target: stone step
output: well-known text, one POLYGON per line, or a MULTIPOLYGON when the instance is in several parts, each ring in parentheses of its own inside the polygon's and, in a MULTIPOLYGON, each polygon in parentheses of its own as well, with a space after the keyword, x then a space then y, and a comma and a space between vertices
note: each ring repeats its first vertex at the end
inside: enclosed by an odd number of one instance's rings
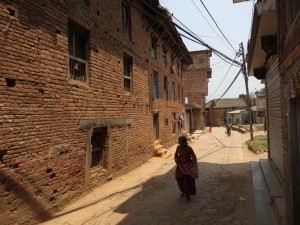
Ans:
POLYGON ((251 162, 251 167, 253 186, 254 199, 256 218, 256 225, 278 225, 278 223, 276 222, 274 214, 272 208, 270 207, 270 203, 269 199, 268 192, 264 178, 259 162, 251 162))
POLYGON ((160 144, 160 140, 155 140, 154 143, 154 145, 160 144))
POLYGON ((163 145, 159 144, 158 144, 154 146, 154 151, 157 151, 161 149, 162 147, 163 149, 163 145))
POLYGON ((264 178, 268 192, 269 200, 270 200, 270 204, 274 211, 277 220, 279 225, 281 225, 286 224, 286 220, 285 213, 286 213, 285 206, 284 193, 283 188, 279 181, 271 164, 268 159, 260 159, 259 162, 264 178))

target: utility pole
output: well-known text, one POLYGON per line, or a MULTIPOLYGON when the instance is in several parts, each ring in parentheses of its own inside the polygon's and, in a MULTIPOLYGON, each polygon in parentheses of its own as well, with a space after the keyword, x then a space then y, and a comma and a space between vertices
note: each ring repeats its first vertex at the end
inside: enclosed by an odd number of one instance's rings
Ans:
POLYGON ((248 77, 246 67, 244 51, 244 47, 242 42, 241 41, 240 47, 242 55, 243 61, 242 65, 242 69, 245 81, 246 89, 246 101, 247 109, 249 113, 249 117, 250 131, 250 135, 252 141, 253 139, 253 134, 252 117, 252 112, 251 107, 249 94, 248 81, 248 77))

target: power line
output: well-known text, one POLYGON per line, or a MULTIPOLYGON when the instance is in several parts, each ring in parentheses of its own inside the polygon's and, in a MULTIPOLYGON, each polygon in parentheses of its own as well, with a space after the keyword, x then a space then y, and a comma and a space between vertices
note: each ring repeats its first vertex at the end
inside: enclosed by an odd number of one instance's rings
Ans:
POLYGON ((232 48, 234 51, 235 53, 236 51, 232 45, 222 31, 219 27, 215 20, 212 16, 211 14, 205 5, 202 0, 199 0, 202 4, 211 18, 214 22, 217 27, 223 36, 232 48))
MULTIPOLYGON (((230 64, 228 61, 232 62, 237 65, 239 66, 243 65, 235 60, 232 60, 231 58, 227 56, 223 53, 213 48, 207 44, 194 34, 190 34, 194 32, 189 32, 173 21, 170 22, 174 25, 174 26, 188 35, 193 38, 190 38, 184 35, 184 37, 204 46, 211 50, 218 56, 222 59, 230 64)), ((153 14, 151 14, 136 4, 132 2, 130 3, 135 6, 137 8, 142 12, 147 15, 154 20, 164 26, 161 22, 161 21, 156 18, 153 14)), ((151 9, 156 11, 158 15, 159 15, 167 20, 170 20, 167 16, 157 9, 150 4, 146 1, 143 2, 148 5, 151 9)), ((166 11, 169 15, 173 17, 173 15, 166 11)), ((179 22, 182 24, 184 23, 179 22)), ((186 27, 185 25, 182 26, 186 27)), ((183 36, 182 33, 181 36, 183 36)))
MULTIPOLYGON (((223 78, 223 79, 216 90, 213 92, 214 93, 209 96, 212 97, 218 90, 224 81, 228 74, 233 64, 232 62, 224 77, 223 78)), ((237 56, 236 54, 235 59, 237 56)))
POLYGON ((186 36, 185 35, 180 33, 180 35, 194 42, 202 45, 213 51, 213 52, 223 60, 230 64, 232 62, 238 65, 239 66, 241 66, 241 63, 237 62, 237 61, 232 59, 219 51, 213 48, 207 44, 205 43, 200 39, 191 34, 178 25, 179 24, 174 23, 175 26, 182 31, 192 37, 192 38, 190 38, 186 36), (192 39, 193 37, 195 39, 192 39), (229 62, 227 61, 231 61, 229 62))
MULTIPOLYGON (((219 35, 214 29, 203 14, 202 13, 199 8, 195 3, 193 0, 191 0, 194 5, 198 11, 202 16, 214 32, 223 43, 227 48, 228 46, 227 45, 219 35)), ((234 51, 235 53, 235 50, 234 51)))
POLYGON ((241 67, 239 71, 232 82, 223 94, 220 98, 215 101, 215 103, 218 102, 221 98, 222 100, 222 98, 227 92, 236 80, 239 74, 241 73, 242 69, 241 67))

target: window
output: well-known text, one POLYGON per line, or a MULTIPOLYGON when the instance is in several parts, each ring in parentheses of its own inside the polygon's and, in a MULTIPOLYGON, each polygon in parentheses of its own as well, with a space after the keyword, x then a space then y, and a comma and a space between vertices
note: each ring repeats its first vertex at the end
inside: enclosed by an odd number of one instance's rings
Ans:
POLYGON ((172 100, 175 101, 175 83, 176 82, 172 81, 172 100))
POLYGON ((179 103, 181 103, 181 99, 180 90, 180 85, 178 85, 178 97, 179 103))
POLYGON ((152 36, 151 39, 151 47, 152 57, 153 59, 157 59, 157 42, 156 38, 152 36))
POLYGON ((164 122, 164 124, 167 128, 168 124, 168 119, 165 119, 164 122))
POLYGON ((176 73, 176 69, 174 65, 175 58, 173 58, 175 57, 171 55, 170 66, 170 70, 171 74, 175 74, 176 73))
POLYGON ((122 6, 122 14, 123 24, 123 28, 124 34, 126 38, 127 39, 131 41, 132 40, 131 29, 131 12, 130 8, 127 4, 123 3, 122 6))
POLYGON ((70 78, 74 80, 77 80, 85 82, 87 81, 87 49, 88 33, 82 29, 70 23, 69 25, 68 36, 69 59, 69 70, 70 78))
POLYGON ((152 95, 153 99, 157 99, 158 97, 158 73, 155 71, 153 71, 153 97, 152 95))
POLYGON ((199 58, 199 62, 200 64, 204 64, 205 62, 204 58, 199 58))
POLYGON ((164 76, 164 98, 167 102, 168 100, 168 80, 166 76, 164 76))
POLYGON ((171 59, 170 62, 171 66, 174 66, 174 63, 175 59, 173 55, 171 55, 171 59))
POLYGON ((180 65, 181 64, 177 63, 177 70, 178 76, 182 75, 180 74, 181 68, 180 70, 180 65))
POLYGON ((91 162, 90 167, 92 168, 97 166, 104 167, 105 167, 104 156, 106 145, 107 132, 107 128, 105 127, 103 128, 94 128, 93 130, 93 134, 91 140, 92 149, 91 156, 91 162))
POLYGON ((165 50, 163 50, 162 60, 163 66, 166 66, 167 64, 167 59, 165 50))
POLYGON ((132 71, 132 57, 128 56, 129 55, 124 54, 123 65, 124 63, 124 90, 127 92, 131 92, 131 87, 132 71))

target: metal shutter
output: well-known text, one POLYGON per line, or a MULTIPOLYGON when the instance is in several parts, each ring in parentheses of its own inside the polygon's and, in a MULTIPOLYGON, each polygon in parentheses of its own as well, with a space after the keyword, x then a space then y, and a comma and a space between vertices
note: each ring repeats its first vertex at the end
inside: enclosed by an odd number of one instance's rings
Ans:
POLYGON ((267 86, 266 84, 267 92, 268 127, 269 143, 269 151, 270 151, 269 155, 272 162, 275 168, 279 174, 282 179, 284 174, 283 171, 283 148, 282 121, 281 102, 281 98, 280 91, 281 93, 280 73, 279 71, 278 58, 271 67, 267 75, 267 86))

